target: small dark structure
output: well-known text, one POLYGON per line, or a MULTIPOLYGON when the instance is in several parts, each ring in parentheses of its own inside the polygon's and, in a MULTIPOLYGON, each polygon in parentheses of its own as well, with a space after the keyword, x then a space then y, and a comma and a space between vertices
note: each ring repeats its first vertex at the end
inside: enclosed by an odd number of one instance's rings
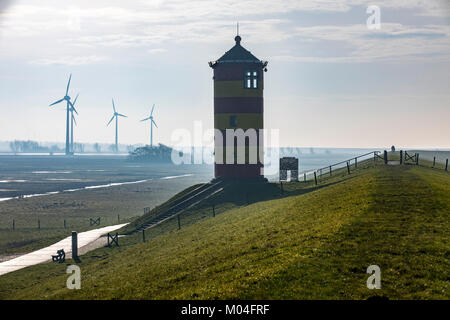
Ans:
POLYGON ((118 233, 114 234, 116 235, 111 235, 109 232, 107 235, 107 247, 111 247, 115 242, 116 246, 119 246, 118 233))
MULTIPOLYGON (((134 150, 130 152, 127 159, 131 161, 137 161, 160 162, 171 162, 173 149, 169 147, 159 143, 159 146, 155 146, 149 147, 151 146, 139 147, 134 150)), ((180 152, 179 154, 181 158, 184 153, 180 152)))
POLYGON ((395 150, 395 146, 391 146, 391 152, 395 152, 396 148, 395 150))
POLYGON ((279 172, 280 175, 279 180, 282 181, 286 181, 287 179, 287 175, 288 169, 291 173, 291 181, 298 181, 298 158, 292 157, 282 157, 284 158, 280 158, 280 167, 279 172))
POLYGON ((78 235, 76 231, 72 231, 72 259, 77 262, 79 262, 80 261, 78 255, 78 235))
POLYGON ((52 261, 55 262, 64 263, 65 261, 65 253, 63 249, 59 250, 57 250, 57 255, 52 255, 52 261))
POLYGON ((100 223, 100 219, 101 217, 96 218, 98 219, 94 219, 90 218, 90 226, 98 225, 99 227, 100 223))

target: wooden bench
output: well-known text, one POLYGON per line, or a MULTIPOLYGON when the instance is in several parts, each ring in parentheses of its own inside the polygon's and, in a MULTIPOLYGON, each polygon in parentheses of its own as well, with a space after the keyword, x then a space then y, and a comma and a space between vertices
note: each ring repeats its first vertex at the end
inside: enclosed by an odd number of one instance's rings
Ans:
POLYGON ((57 262, 61 263, 65 262, 65 253, 63 249, 59 250, 57 250, 57 255, 52 255, 52 260, 53 262, 57 262))

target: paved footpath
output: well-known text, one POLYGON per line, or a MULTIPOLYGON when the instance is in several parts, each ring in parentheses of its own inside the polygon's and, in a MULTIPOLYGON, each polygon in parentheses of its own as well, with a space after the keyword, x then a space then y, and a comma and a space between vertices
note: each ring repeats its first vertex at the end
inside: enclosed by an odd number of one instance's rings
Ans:
MULTIPOLYGON (((0 275, 1 275, 27 267, 41 263, 51 261, 51 255, 56 255, 56 251, 62 249, 66 252, 66 258, 71 257, 71 250, 72 240, 70 236, 50 246, 18 257, 10 260, 6 261, 0 263, 0 275)), ((127 224, 120 224, 101 228, 79 233, 78 236, 78 244, 79 252, 82 247, 95 241, 105 234, 121 228, 127 224)))

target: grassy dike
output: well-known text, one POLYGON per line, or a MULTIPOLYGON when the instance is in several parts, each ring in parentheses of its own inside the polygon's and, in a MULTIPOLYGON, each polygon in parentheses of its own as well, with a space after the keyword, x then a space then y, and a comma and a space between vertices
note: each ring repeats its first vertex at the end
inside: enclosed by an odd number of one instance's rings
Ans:
MULTIPOLYGON (((344 169, 320 181, 318 188, 309 183, 284 183, 284 194, 272 184, 270 190, 257 192, 248 205, 240 198, 221 199, 216 217, 210 217, 208 205, 200 206, 186 213, 182 230, 176 230, 175 221, 169 221, 149 232, 149 241, 140 244, 140 235, 123 237, 119 248, 101 248, 84 255, 80 264, 82 272, 82 290, 68 290, 65 286, 67 277, 66 268, 72 261, 61 264, 42 264, 17 271, 0 277, 0 299, 268 299, 365 299, 376 295, 396 299, 450 299, 448 267, 450 263, 450 175, 446 172, 425 167, 372 165, 368 160, 349 176, 344 169), (366 288, 367 267, 374 264, 381 266, 381 290, 370 290, 366 288)), ((236 189, 234 194, 243 193, 236 189)))

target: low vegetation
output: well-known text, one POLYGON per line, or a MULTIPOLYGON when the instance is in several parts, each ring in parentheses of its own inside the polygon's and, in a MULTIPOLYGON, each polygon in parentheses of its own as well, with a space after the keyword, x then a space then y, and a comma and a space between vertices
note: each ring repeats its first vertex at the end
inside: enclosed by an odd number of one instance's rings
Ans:
POLYGON ((318 187, 309 182, 277 184, 269 184, 256 192, 242 185, 230 189, 211 201, 185 212, 181 230, 177 230, 176 220, 171 220, 148 231, 147 242, 142 243, 141 234, 120 238, 120 247, 98 249, 83 256, 80 265, 82 272, 82 290, 70 290, 66 288, 66 268, 72 261, 61 264, 42 264, 17 271, 0 277, 0 299, 264 299, 365 299, 375 296, 383 296, 392 299, 450 299, 448 273, 450 246, 450 177, 446 171, 411 165, 396 166, 377 164, 366 160, 348 175, 345 169, 334 172, 332 176, 320 178, 318 187), (366 287, 367 269, 371 265, 380 265, 382 289, 370 290, 366 287), (214 218, 210 212, 213 202, 217 210, 214 218))
POLYGON ((128 181, 149 180, 141 183, 116 186, 112 188, 103 188, 83 190, 29 198, 16 199, 0 202, 0 260, 3 255, 18 253, 24 253, 50 245, 70 235, 72 229, 80 232, 95 228, 131 221, 144 214, 144 207, 153 208, 165 202, 174 194, 193 184, 209 179, 209 172, 205 169, 189 168, 194 175, 173 179, 160 179, 164 177, 185 174, 187 169, 173 166, 137 164, 129 163, 123 160, 73 158, 67 159, 41 158, 18 158, 10 157, 0 162, 0 198, 14 197, 20 194, 39 194, 51 191, 58 191, 128 181), (96 219, 100 217, 100 225, 90 226, 90 218, 96 219), (4 190, 16 190, 8 192, 4 190))

